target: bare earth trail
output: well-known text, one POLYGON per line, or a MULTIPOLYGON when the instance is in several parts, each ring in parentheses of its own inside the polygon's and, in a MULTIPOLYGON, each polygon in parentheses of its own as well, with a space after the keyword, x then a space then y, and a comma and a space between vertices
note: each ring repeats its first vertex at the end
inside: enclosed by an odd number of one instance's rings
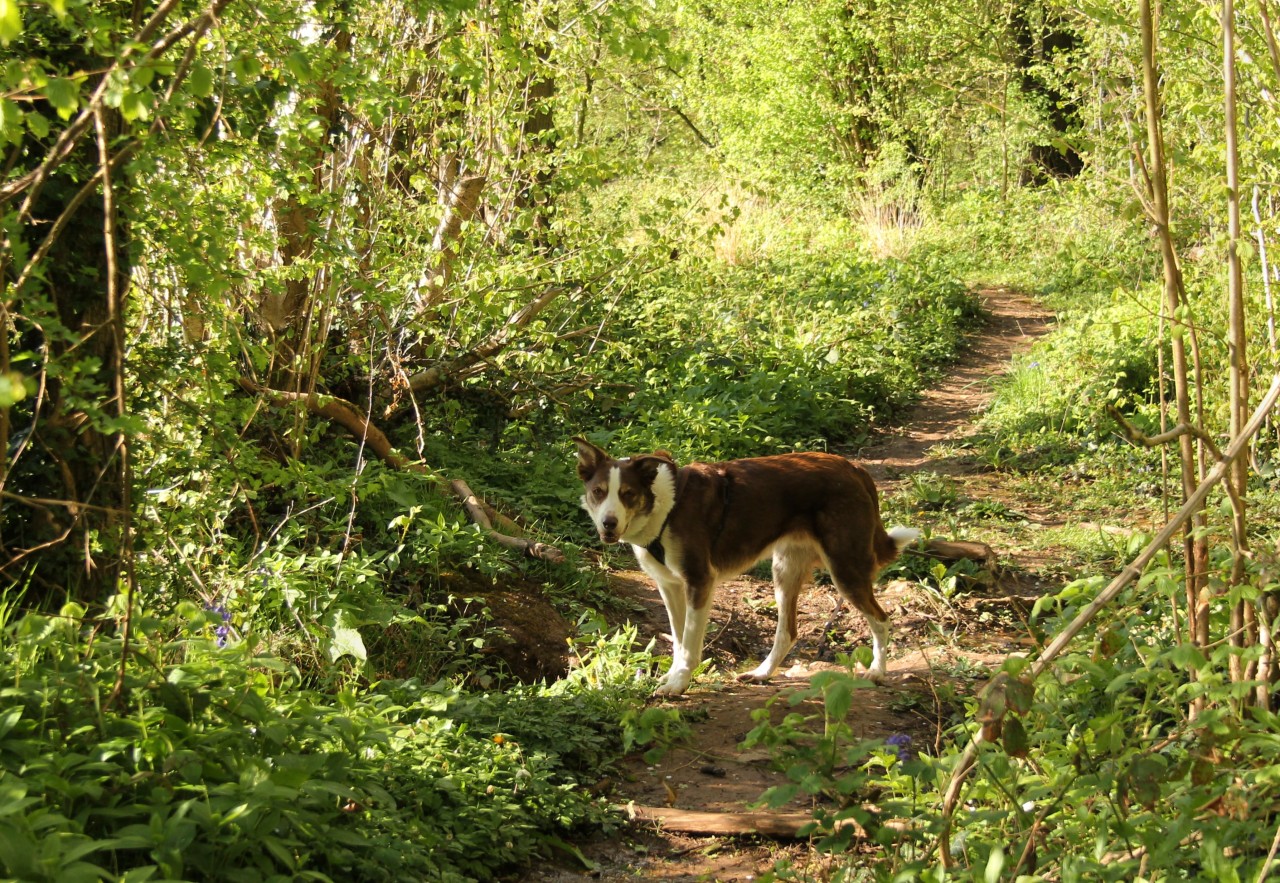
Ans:
MULTIPOLYGON (((602 785, 615 803, 717 813, 747 813, 768 787, 786 782, 763 749, 740 750, 739 745, 757 723, 752 715, 777 699, 769 715, 775 722, 791 711, 820 715, 821 705, 807 702, 793 709, 786 699, 819 671, 844 669, 834 658, 869 642, 866 627, 855 613, 837 611, 835 593, 826 587, 808 590, 801 602, 800 638, 784 669, 764 686, 702 676, 689 693, 671 704, 692 727, 692 738, 650 765, 637 755, 624 761, 615 779, 602 785)), ((1015 629, 987 627, 992 618, 941 606, 920 588, 901 582, 882 586, 877 593, 894 622, 887 683, 858 693, 850 719, 855 735, 876 739, 906 733, 916 748, 931 752, 951 711, 939 697, 941 680, 963 693, 971 690, 987 669, 1027 642, 1015 629)), ((947 456, 974 433, 974 420, 991 398, 991 380, 1005 372, 1012 357, 1050 329, 1052 315, 1030 298, 1005 288, 980 291, 988 320, 970 336, 966 350, 941 383, 926 392, 895 430, 855 453, 877 480, 883 498, 891 498, 911 473, 922 470, 959 478, 969 497, 1000 496, 999 478, 962 456, 947 456)), ((827 860, 795 840, 676 833, 639 821, 608 841, 579 845, 596 867, 593 871, 547 866, 524 875, 524 883, 593 880, 735 881, 753 879, 782 857, 820 877, 827 860)), ((775 626, 770 582, 745 576, 724 585, 718 590, 707 640, 707 656, 722 673, 740 671, 769 649, 775 626)), ((656 636, 659 652, 669 650, 668 625, 657 591, 642 572, 625 571, 613 575, 614 590, 633 604, 633 620, 643 636, 656 636)), ((777 813, 805 812, 810 806, 800 799, 777 813)))

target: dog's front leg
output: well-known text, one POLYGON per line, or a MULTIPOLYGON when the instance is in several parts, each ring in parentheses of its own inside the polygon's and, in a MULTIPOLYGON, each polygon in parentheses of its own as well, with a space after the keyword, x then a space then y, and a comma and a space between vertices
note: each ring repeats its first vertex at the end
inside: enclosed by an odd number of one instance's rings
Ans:
POLYGON ((694 673, 702 661, 703 645, 711 607, 711 594, 709 590, 699 592, 690 587, 688 593, 681 641, 673 656, 671 668, 665 680, 655 692, 660 695, 680 695, 688 689, 694 673))
POLYGON ((684 644, 684 637, 687 603, 687 589, 683 580, 673 576, 659 574, 654 577, 665 607, 671 628, 673 668, 675 659, 680 658, 684 644))

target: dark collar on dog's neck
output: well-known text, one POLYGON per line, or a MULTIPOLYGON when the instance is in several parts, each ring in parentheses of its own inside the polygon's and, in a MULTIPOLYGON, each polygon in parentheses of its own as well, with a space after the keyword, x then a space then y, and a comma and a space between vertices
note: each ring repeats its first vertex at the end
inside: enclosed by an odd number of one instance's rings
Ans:
POLYGON ((675 507, 673 503, 672 508, 668 512, 664 520, 656 537, 648 544, 644 547, 647 552, 661 564, 665 566, 666 562, 665 557, 665 549, 661 540, 675 507))

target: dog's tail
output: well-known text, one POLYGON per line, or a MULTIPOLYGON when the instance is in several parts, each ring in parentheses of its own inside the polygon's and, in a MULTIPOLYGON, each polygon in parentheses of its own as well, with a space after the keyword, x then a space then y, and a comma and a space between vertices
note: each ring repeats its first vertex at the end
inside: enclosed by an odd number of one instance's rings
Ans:
POLYGON ((903 549, 917 541, 922 535, 922 531, 917 529, 898 526, 892 528, 885 532, 878 538, 876 551, 879 566, 883 567, 894 560, 903 549))

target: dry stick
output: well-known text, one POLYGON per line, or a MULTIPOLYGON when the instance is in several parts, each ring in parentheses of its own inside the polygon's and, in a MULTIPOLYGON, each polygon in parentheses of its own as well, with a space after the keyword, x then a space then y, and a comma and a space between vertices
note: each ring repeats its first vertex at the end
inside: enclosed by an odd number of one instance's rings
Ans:
POLYGON ((1255 184, 1253 188, 1251 202, 1252 213, 1256 224, 1255 237, 1257 242, 1267 315, 1266 316, 1269 353, 1274 357, 1278 351, 1276 324, 1276 311, 1270 281, 1270 268, 1268 262, 1265 236, 1259 206, 1260 188, 1255 184))
MULTIPOLYGON (((1135 579, 1192 515, 1199 510, 1212 487, 1222 479, 1240 452, 1246 448, 1280 398, 1280 372, 1274 376, 1270 388, 1240 435, 1232 440, 1224 455, 1175 515, 1152 541, 1052 641, 1030 667, 1026 677, 1032 685, 1085 626, 1131 582, 1135 579)), ((944 865, 950 865, 949 840, 952 819, 964 782, 974 765, 980 741, 980 734, 970 741, 956 766, 945 793, 942 811, 942 828, 937 841, 937 848, 944 865)))
MULTIPOLYGON (((267 388, 243 376, 238 382, 245 391, 262 397, 278 406, 301 404, 307 411, 338 423, 365 444, 384 462, 393 468, 412 471, 431 476, 425 466, 411 461, 394 447, 386 435, 360 412, 354 405, 339 397, 310 393, 299 393, 267 388)), ((530 557, 561 564, 566 560, 562 551, 556 547, 521 537, 501 533, 492 526, 495 520, 505 528, 521 531, 514 521, 501 517, 495 519, 493 509, 482 505, 464 482, 448 483, 437 480, 437 484, 459 499, 468 513, 494 542, 530 557), (482 520, 476 518, 477 512, 487 517, 482 520)))
MULTIPOLYGON (((743 836, 752 834, 784 839, 802 839, 813 835, 800 832, 813 828, 815 820, 812 814, 804 812, 712 812, 633 804, 618 806, 632 821, 647 821, 661 824, 663 830, 694 834, 709 834, 743 836)), ((860 839, 867 834, 854 819, 835 820, 833 831, 852 829, 860 839)))
POLYGON ((1271 866, 1280 847, 1280 827, 1278 827, 1269 851, 1259 873, 1256 883, 1264 883, 1269 873, 1271 866))
MULTIPOLYGON (((1180 424, 1155 436, 1148 436, 1128 421, 1113 403, 1108 403, 1105 407, 1107 412, 1119 425, 1123 434, 1127 440, 1136 445, 1148 448, 1162 447, 1184 435, 1191 435, 1207 447, 1215 461, 1221 461, 1223 456, 1210 434, 1198 427, 1186 424, 1180 424)), ((1225 487, 1235 512, 1242 511, 1243 502, 1239 497, 1237 488, 1228 482, 1225 487)))

